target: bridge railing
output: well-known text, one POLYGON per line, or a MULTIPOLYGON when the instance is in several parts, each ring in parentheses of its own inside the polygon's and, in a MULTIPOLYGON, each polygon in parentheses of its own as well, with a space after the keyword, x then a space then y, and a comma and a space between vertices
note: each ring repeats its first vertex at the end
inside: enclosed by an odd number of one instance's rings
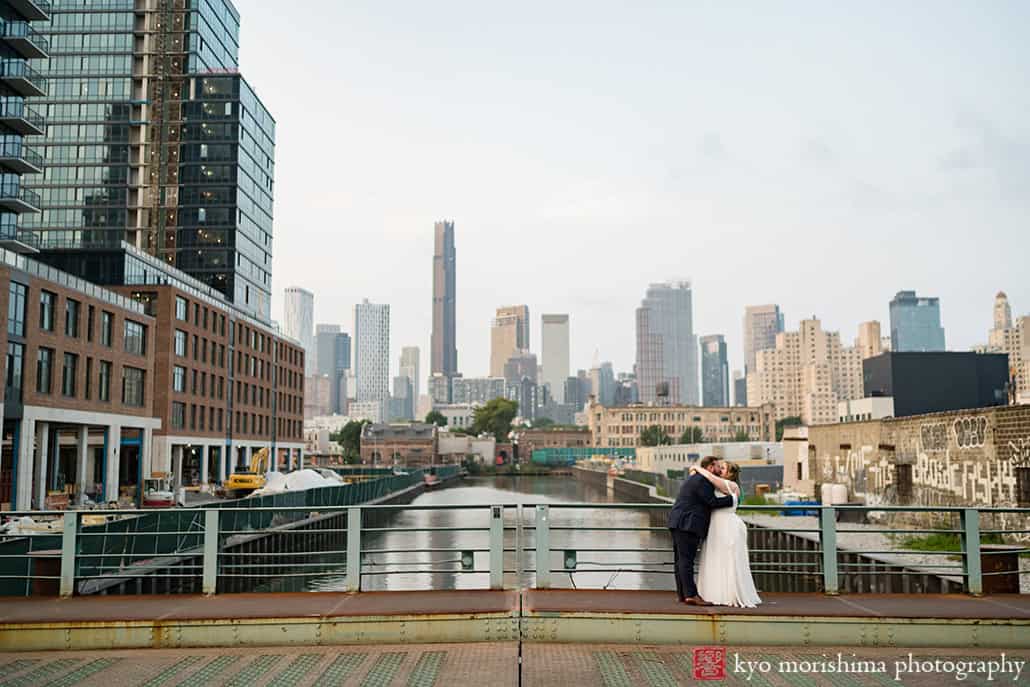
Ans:
MULTIPOLYGON (((665 523, 668 504, 562 503, 324 505, 326 498, 312 500, 297 493, 293 503, 195 509, 8 513, 4 516, 30 516, 42 530, 25 530, 0 541, 0 582, 4 595, 52 594, 222 592, 342 589, 355 592, 370 589, 475 587, 497 589, 508 587, 669 588, 673 571, 672 552, 665 523), (112 516, 120 519, 97 526, 91 519, 112 516)), ((992 543, 1003 537, 1022 542, 1030 541, 1030 509, 941 507, 789 506, 745 506, 741 512, 749 524, 749 560, 759 588, 830 593, 873 591, 965 591, 975 595, 996 590, 993 580, 1020 580, 1020 559, 1030 553, 1024 544, 999 548, 992 543), (882 548, 853 539, 872 535, 906 540, 882 548), (905 541, 927 536, 938 538, 936 549, 906 548, 905 541), (929 514, 938 521, 933 527, 903 525, 929 514), (881 524, 851 524, 877 514, 881 524), (893 578, 906 580, 904 590, 888 585, 893 578), (801 508, 801 517, 781 515, 801 508)))

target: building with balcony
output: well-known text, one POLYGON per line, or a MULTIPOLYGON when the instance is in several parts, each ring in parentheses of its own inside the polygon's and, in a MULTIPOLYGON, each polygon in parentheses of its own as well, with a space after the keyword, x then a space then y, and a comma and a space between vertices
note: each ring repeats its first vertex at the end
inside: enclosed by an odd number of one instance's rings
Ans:
POLYGON ((51 112, 46 138, 41 131, 26 131, 42 158, 44 170, 27 174, 24 185, 33 193, 21 202, 36 202, 41 212, 18 223, 23 240, 36 242, 43 251, 115 249, 124 240, 214 288, 238 308, 266 322, 270 319, 274 121, 237 68, 239 16, 229 0, 171 4, 158 0, 108 0, 103 2, 55 4, 50 21, 42 21, 36 31, 49 43, 50 59, 35 57, 15 73, 6 61, 0 63, 0 76, 36 110, 51 112))
POLYGON ((44 60, 49 57, 50 43, 32 24, 49 19, 50 4, 42 0, 0 0, 0 246, 19 253, 34 253, 34 246, 20 238, 18 233, 19 215, 40 212, 40 200, 37 193, 22 187, 21 175, 42 173, 43 158, 38 150, 27 144, 25 136, 45 134, 44 118, 26 103, 27 98, 43 96, 47 91, 47 80, 29 64, 28 60, 44 60))

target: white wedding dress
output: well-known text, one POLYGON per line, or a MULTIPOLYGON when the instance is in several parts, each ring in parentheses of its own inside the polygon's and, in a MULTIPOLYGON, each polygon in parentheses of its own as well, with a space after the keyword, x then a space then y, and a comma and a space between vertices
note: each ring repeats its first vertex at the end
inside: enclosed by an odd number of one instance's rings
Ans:
POLYGON ((711 514, 709 531, 701 551, 697 582, 698 592, 703 599, 717 605, 753 608, 761 603, 753 581, 749 563, 746 524, 736 513, 739 498, 734 494, 732 507, 714 509, 711 514))

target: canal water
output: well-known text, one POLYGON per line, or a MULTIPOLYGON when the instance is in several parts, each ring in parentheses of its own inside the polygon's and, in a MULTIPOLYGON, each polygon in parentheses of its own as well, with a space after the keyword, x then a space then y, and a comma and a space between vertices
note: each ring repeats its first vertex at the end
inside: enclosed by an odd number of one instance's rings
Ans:
MULTIPOLYGON (((504 547, 513 550, 521 533, 521 547, 535 548, 532 526, 536 504, 550 504, 551 569, 564 568, 565 550, 576 550, 575 573, 552 573, 552 588, 674 589, 671 561, 671 539, 666 531, 651 532, 648 513, 637 510, 586 508, 571 508, 569 504, 618 503, 610 494, 567 477, 526 477, 467 478, 453 485, 424 493, 377 527, 395 528, 399 531, 365 533, 363 542, 362 591, 489 588, 489 509, 418 509, 423 506, 505 505, 505 527, 515 528, 518 514, 517 504, 533 504, 522 508, 522 523, 528 527, 518 534, 513 528, 505 530, 504 547), (473 551, 473 571, 463 570, 461 554, 450 551, 473 551), (450 528, 483 528, 479 531, 459 531, 450 528), (419 528, 441 528, 430 531, 410 531, 419 528), (589 528, 619 528, 614 530, 597 530, 589 528)), ((337 591, 345 589, 345 571, 341 569, 309 580, 303 588, 312 591, 337 591)), ((522 585, 532 585, 536 563, 534 550, 523 554, 522 585)), ((505 587, 514 587, 518 581, 514 551, 505 552, 505 587)))

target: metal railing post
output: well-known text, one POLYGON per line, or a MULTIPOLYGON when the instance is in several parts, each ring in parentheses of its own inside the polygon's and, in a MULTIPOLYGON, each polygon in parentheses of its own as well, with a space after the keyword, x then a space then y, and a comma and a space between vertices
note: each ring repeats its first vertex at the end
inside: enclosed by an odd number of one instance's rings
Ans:
POLYGON ((75 511, 67 511, 64 516, 61 551, 60 584, 59 592, 61 597, 69 597, 74 595, 75 587, 75 571, 77 548, 77 538, 79 522, 79 513, 75 511))
POLYGON ((983 595, 983 583, 981 561, 980 538, 980 515, 978 510, 974 508, 967 508, 962 510, 962 540, 964 556, 964 564, 966 579, 966 586, 968 593, 975 595, 983 595))
POLYGON ((503 506, 491 506, 490 511, 489 567, 490 573, 490 589, 503 589, 503 545, 504 529, 503 506))
POLYGON ((203 594, 208 595, 216 594, 217 584, 219 538, 219 509, 209 509, 205 511, 203 547, 203 567, 202 590, 203 594))
POLYGON ((361 538, 362 516, 360 507, 350 507, 347 511, 347 533, 346 554, 347 558, 346 575, 346 590, 350 592, 360 592, 361 582, 361 538))
POLYGON ((539 589, 546 589, 550 587, 550 544, 549 521, 549 506, 545 505, 536 506, 535 529, 536 555, 536 582, 535 587, 539 589))
POLYGON ((836 508, 829 506, 822 509, 820 513, 820 541, 822 553, 823 573, 824 593, 834 595, 839 594, 839 584, 836 533, 836 508))

